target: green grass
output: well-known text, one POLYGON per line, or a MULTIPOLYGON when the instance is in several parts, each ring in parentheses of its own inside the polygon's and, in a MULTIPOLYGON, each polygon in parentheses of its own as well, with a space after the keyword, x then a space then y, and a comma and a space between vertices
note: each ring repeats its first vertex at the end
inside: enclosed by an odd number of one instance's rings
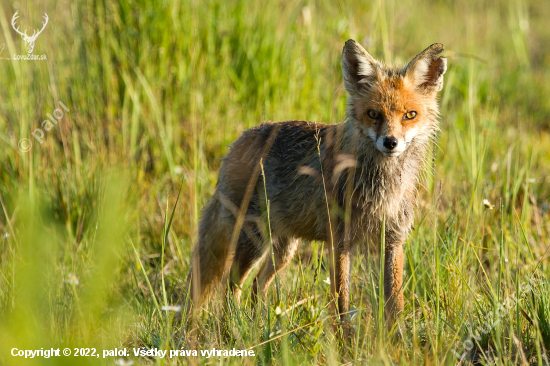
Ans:
MULTIPOLYGON (((51 20, 36 42, 34 54, 47 54, 48 61, 0 61, 0 322, 0 365, 22 365, 26 360, 11 356, 11 349, 96 348, 101 355, 104 349, 143 347, 165 349, 253 349, 256 357, 130 358, 137 364, 351 364, 388 365, 397 364, 454 365, 467 347, 466 361, 503 365, 550 364, 549 206, 550 202, 550 107, 549 2, 530 0, 464 1, 268 1, 43 1, 38 4, 28 1, 0 3, 2 58, 26 53, 21 37, 11 29, 11 17, 19 9, 22 28, 37 28, 45 11, 51 20), (250 280, 244 285, 243 302, 224 308, 224 295, 219 295, 195 325, 179 322, 161 306, 184 305, 184 285, 201 209, 213 193, 221 157, 241 132, 264 121, 298 119, 334 123, 344 120, 346 95, 342 83, 340 56, 344 41, 354 37, 379 59, 405 62, 433 42, 444 43, 449 66, 441 96, 441 133, 419 190, 414 228, 406 244, 404 336, 400 343, 384 332, 379 299, 379 259, 376 248, 365 248, 353 257, 351 290, 356 338, 350 344, 340 344, 330 303, 327 255, 320 242, 304 245, 290 266, 274 282, 267 302, 254 309, 249 302, 250 280), (71 111, 26 154, 18 150, 19 139, 29 137, 54 110, 61 100, 71 111), (529 288, 525 276, 536 280, 529 288), (484 198, 496 207, 485 208, 484 198)), ((114 364, 115 358, 61 357, 27 359, 28 364, 114 364)))

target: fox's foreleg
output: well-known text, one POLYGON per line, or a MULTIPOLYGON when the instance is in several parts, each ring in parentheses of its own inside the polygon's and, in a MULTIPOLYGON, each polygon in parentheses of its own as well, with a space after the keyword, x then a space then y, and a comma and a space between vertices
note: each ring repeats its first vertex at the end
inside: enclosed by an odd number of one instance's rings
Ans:
POLYGON ((385 308, 387 323, 389 328, 391 329, 401 314, 404 308, 403 289, 403 266, 404 262, 403 247, 403 241, 396 241, 394 242, 386 242, 385 251, 384 278, 385 308))

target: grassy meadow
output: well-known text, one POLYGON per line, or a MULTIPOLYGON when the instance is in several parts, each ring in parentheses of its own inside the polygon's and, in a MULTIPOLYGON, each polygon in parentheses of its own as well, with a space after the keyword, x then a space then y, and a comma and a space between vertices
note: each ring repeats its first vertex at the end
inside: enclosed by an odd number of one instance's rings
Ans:
POLYGON ((444 0, 344 0, 334 1, 278 0, 268 1, 23 0, 0 2, 0 315, 0 365, 183 365, 321 365, 550 365, 550 101, 549 2, 533 0, 456 1, 444 0), (185 283, 201 209, 214 192, 220 160, 240 133, 263 122, 299 119, 329 123, 345 120, 346 98, 339 61, 345 40, 355 38, 377 59, 405 63, 433 42, 444 43, 449 64, 440 98, 442 115, 440 137, 427 163, 419 189, 415 223, 405 247, 403 338, 386 333, 379 294, 379 258, 375 247, 358 251, 353 260, 351 296, 355 337, 350 343, 340 343, 329 291, 327 254, 321 251, 321 243, 305 243, 289 267, 273 282, 267 302, 254 309, 249 301, 251 278, 244 286, 243 302, 224 308, 224 295, 216 296, 196 324, 178 321, 177 314, 162 307, 185 305, 185 283), (254 349, 255 357, 133 357, 133 348, 168 350, 254 349), (44 61, 6 60, 27 53, 23 39, 12 29, 11 18, 19 10, 21 29, 38 29, 45 12, 50 22, 37 39, 33 53, 48 56, 44 61), (95 348, 99 357, 14 357, 11 350, 95 348), (103 350, 127 348, 129 357, 103 357, 103 350), (42 125, 57 108, 58 125, 48 131, 42 125), (20 140, 27 137, 33 145, 28 153, 21 150, 20 140))

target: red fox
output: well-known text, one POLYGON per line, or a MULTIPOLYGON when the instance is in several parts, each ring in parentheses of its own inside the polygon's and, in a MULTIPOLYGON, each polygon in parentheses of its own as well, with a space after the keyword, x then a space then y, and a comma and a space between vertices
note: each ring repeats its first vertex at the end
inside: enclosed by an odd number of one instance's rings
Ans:
POLYGON ((389 323, 393 324, 403 309, 403 243, 412 224, 419 173, 423 166, 427 151, 438 130, 439 109, 436 96, 443 86, 443 76, 446 70, 446 59, 440 56, 444 49, 442 44, 433 44, 420 53, 405 66, 388 66, 377 61, 355 40, 347 40, 342 55, 342 68, 345 88, 349 96, 346 120, 341 124, 329 125, 300 121, 266 123, 246 131, 232 145, 229 152, 223 160, 215 193, 202 212, 199 224, 198 243, 194 250, 189 277, 192 301, 195 306, 202 304, 222 279, 227 279, 238 301, 245 278, 258 264, 263 263, 253 284, 253 294, 264 296, 276 273, 288 265, 297 250, 299 241, 327 241, 332 258, 333 292, 337 297, 338 312, 343 319, 349 311, 350 256, 355 245, 380 244, 382 226, 385 230, 384 292, 389 323))

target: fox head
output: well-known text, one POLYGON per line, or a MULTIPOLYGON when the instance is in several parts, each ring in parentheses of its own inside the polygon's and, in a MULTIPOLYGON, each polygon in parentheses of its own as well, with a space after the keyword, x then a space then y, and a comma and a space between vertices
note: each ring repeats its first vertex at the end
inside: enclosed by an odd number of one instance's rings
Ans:
POLYGON ((342 67, 345 88, 349 94, 348 105, 348 120, 363 137, 374 144, 380 153, 387 157, 396 157, 403 153, 413 142, 422 144, 428 142, 438 129, 437 119, 439 112, 436 96, 443 86, 443 76, 446 70, 446 59, 440 56, 444 49, 442 44, 437 43, 430 46, 415 57, 404 67, 393 67, 384 65, 375 60, 360 44, 353 40, 348 40, 344 47, 342 57, 342 67))

